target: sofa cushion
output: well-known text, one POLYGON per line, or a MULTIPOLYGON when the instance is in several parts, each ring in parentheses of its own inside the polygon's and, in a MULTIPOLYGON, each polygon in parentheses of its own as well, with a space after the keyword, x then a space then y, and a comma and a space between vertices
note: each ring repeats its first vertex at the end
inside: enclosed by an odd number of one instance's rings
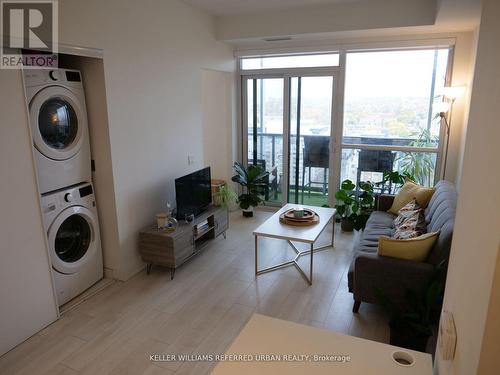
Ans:
POLYGON ((434 192, 435 188, 427 188, 419 185, 408 179, 395 197, 392 205, 388 212, 397 215, 399 210, 407 204, 413 199, 415 199, 421 207, 426 208, 434 192))
POLYGON ((396 229, 405 222, 407 218, 413 216, 414 212, 417 210, 421 210, 421 208, 416 201, 415 197, 414 199, 403 207, 398 211, 398 215, 394 220, 394 226, 396 229))
POLYGON ((378 248, 378 241, 381 236, 385 236, 392 237, 394 234, 394 228, 390 227, 376 226, 367 226, 363 233, 361 238, 355 250, 361 252, 376 253, 378 248))
POLYGON ((440 231, 440 234, 427 260, 430 264, 437 265, 443 260, 448 258, 451 245, 457 200, 457 192, 453 183, 443 180, 436 183, 436 190, 425 212, 425 217, 427 225, 427 231, 430 232, 440 231))
POLYGON ((454 185, 450 182, 442 180, 437 183, 435 187, 435 192, 432 197, 425 211, 426 221, 428 224, 432 222, 434 217, 437 219, 440 214, 445 211, 448 211, 449 214, 454 217, 457 201, 457 193, 454 185))
POLYGON ((418 204, 414 198, 413 200, 401 209, 398 216, 394 221, 395 230, 394 239, 405 239, 417 237, 427 232, 424 211, 418 204))
POLYGON ((381 236, 379 239, 378 251, 378 255, 392 257, 394 258, 410 260, 422 262, 426 260, 430 251, 436 242, 438 236, 438 232, 432 232, 414 238, 404 239, 396 239, 385 236, 381 236))
POLYGON ((366 228, 368 229, 374 227, 390 228, 394 228, 394 220, 396 216, 388 212, 382 211, 376 211, 372 212, 366 224, 366 228))

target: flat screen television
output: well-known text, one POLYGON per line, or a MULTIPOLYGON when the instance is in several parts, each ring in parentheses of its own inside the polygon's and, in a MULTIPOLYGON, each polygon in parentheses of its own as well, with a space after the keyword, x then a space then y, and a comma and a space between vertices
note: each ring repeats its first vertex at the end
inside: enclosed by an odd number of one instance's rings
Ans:
POLYGON ((205 168, 187 175, 176 179, 175 181, 177 216, 178 219, 185 219, 186 215, 194 214, 196 216, 205 211, 212 201, 211 190, 211 176, 210 167, 205 168))

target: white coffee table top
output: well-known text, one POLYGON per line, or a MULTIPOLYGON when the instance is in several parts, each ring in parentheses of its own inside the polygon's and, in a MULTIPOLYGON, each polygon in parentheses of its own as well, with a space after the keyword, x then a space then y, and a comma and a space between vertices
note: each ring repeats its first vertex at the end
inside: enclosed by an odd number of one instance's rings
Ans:
POLYGON ((335 332, 268 317, 255 313, 226 352, 226 355, 252 355, 240 361, 233 361, 234 357, 221 361, 213 370, 212 375, 256 375, 273 375, 278 374, 297 375, 301 374, 338 375, 432 375, 432 358, 430 354, 423 353, 346 335, 335 332), (403 352, 409 354, 414 360, 413 364, 409 366, 401 365, 393 360, 393 353, 403 352), (314 354, 349 356, 348 360, 343 362, 332 360, 330 356, 328 361, 320 361, 313 359, 314 354), (266 360, 262 357, 269 354, 278 355, 277 360, 266 360), (310 355, 307 359, 300 356, 310 355))
POLYGON ((307 243, 314 243, 335 214, 337 210, 330 208, 293 204, 287 204, 278 211, 257 228, 253 233, 255 235, 275 238, 307 243), (279 221, 279 216, 284 212, 292 208, 298 208, 300 207, 310 209, 316 212, 320 219, 318 224, 304 227, 297 227, 284 224, 279 221))

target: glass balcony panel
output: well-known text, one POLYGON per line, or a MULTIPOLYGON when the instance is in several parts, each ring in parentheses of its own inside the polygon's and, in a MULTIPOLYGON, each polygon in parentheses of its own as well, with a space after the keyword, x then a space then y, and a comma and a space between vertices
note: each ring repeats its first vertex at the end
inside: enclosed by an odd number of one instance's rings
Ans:
MULTIPOLYGON (((382 181, 383 177, 383 172, 389 170, 394 171, 405 172, 414 177, 415 181, 424 186, 433 186, 436 167, 436 161, 437 153, 419 152, 398 152, 378 150, 343 149, 341 156, 341 181, 348 179, 352 181, 356 184, 360 181, 369 181, 376 184, 382 181)), ((396 187, 392 187, 388 185, 384 186, 377 184, 375 191, 381 193, 393 193, 396 187)))

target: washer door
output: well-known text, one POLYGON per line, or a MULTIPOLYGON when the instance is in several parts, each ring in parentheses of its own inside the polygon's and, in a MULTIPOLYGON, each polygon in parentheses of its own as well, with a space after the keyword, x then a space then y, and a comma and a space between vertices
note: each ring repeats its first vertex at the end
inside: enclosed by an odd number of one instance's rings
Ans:
POLYGON ((94 214, 86 208, 81 206, 72 206, 62 211, 56 218, 50 227, 48 233, 48 237, 52 267, 60 273, 69 274, 77 273, 85 263, 95 255, 96 249, 96 225, 97 221, 94 214))
POLYGON ((74 156, 80 149, 86 129, 86 121, 85 112, 81 106, 77 97, 69 90, 60 86, 50 86, 41 90, 33 99, 30 104, 30 120, 35 147, 44 155, 50 159, 59 160, 65 160, 74 156))

